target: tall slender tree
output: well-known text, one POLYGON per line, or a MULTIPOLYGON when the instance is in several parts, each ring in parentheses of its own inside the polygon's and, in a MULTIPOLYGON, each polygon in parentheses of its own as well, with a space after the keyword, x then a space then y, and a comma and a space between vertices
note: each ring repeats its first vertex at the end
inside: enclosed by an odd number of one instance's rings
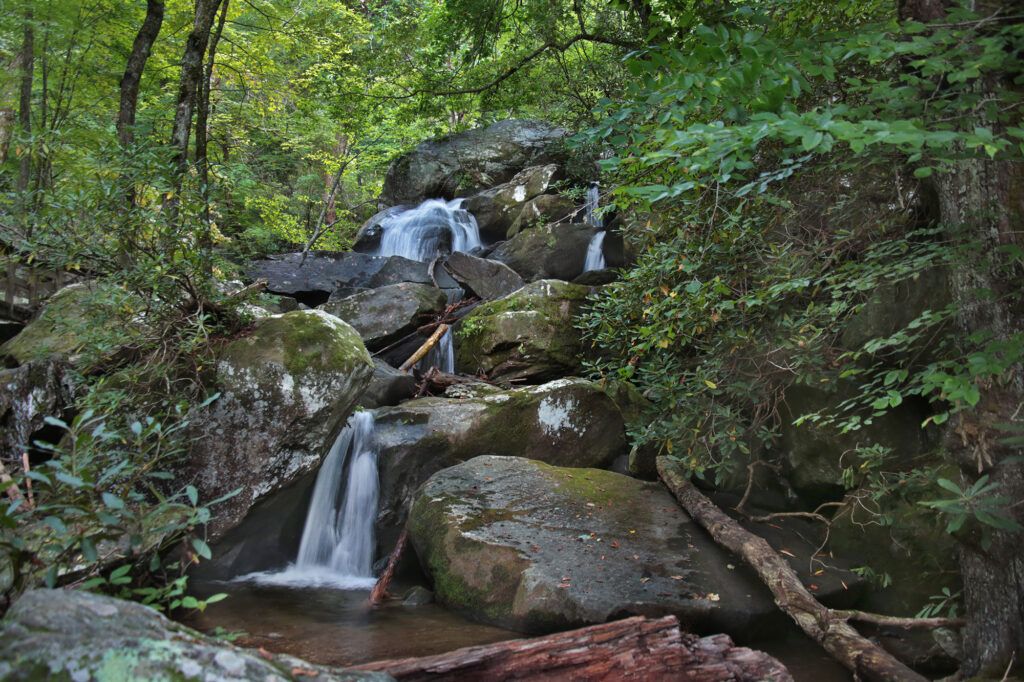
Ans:
POLYGON ((147 0, 147 9, 145 18, 134 41, 120 85, 120 100, 116 126, 119 141, 124 146, 130 146, 134 140, 134 130, 141 77, 162 25, 165 11, 165 0, 147 0))

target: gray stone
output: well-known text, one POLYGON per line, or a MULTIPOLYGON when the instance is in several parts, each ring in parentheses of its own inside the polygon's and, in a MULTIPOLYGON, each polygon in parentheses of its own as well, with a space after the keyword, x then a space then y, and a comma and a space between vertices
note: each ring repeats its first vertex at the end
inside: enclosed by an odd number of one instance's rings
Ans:
POLYGON ((222 396, 209 406, 192 413, 187 435, 194 438, 188 465, 203 500, 211 500, 239 488, 241 493, 216 506, 209 530, 214 539, 239 523, 256 501, 287 486, 317 468, 330 443, 371 378, 374 366, 357 332, 345 322, 322 311, 297 311, 263 319, 251 334, 224 347, 218 360, 216 382, 222 396))
POLYGON ((360 396, 357 402, 359 406, 369 409, 396 405, 413 397, 416 392, 416 380, 412 374, 400 371, 382 360, 374 358, 374 371, 370 382, 360 396))
POLYGON ((359 333, 367 347, 372 350, 383 348, 415 331, 420 326, 427 323, 446 307, 447 299, 443 292, 432 285, 403 282, 361 292, 340 300, 328 301, 320 309, 345 321, 359 333))
MULTIPOLYGON (((46 417, 60 417, 73 406, 74 386, 66 371, 68 367, 58 360, 37 360, 28 362, 12 369, 0 370, 0 459, 9 462, 20 461, 21 454, 40 430, 44 428, 46 417)), ((53 443, 62 436, 63 432, 56 432, 53 438, 53 443)))
POLYGON ((456 252, 452 254, 445 263, 444 267, 452 277, 482 299, 489 300, 503 297, 523 287, 525 282, 516 272, 502 263, 456 252))
POLYGON ((421 586, 415 586, 407 591, 403 597, 401 605, 414 607, 429 604, 434 601, 434 596, 433 592, 421 586))
POLYGON ((596 230, 593 226, 579 223, 541 225, 519 233, 494 249, 488 257, 506 264, 528 281, 543 279, 553 279, 572 280, 583 272, 588 245, 596 230))
POLYGON ((582 219, 583 211, 582 207, 577 207, 573 201, 561 195, 543 194, 532 199, 524 205, 506 233, 506 237, 510 238, 522 231, 534 227, 555 222, 578 222, 582 219))
POLYGON ((749 636, 781 622, 768 590, 734 557, 720 548, 683 512, 663 486, 602 470, 561 468, 522 458, 485 456, 438 472, 421 488, 410 516, 410 538, 424 567, 432 578, 437 601, 474 619, 530 633, 542 633, 603 622, 631 615, 676 615, 687 630, 749 636))
POLYGON ((570 132, 541 121, 510 119, 498 122, 485 128, 478 128, 421 143, 415 149, 400 156, 389 166, 380 199, 380 205, 417 204, 428 198, 452 198, 465 195, 509 181, 516 173, 530 166, 564 162, 569 155, 563 144, 570 132))
POLYGON ((456 330, 456 366, 460 371, 470 374, 482 373, 493 380, 539 382, 578 371, 582 344, 579 330, 574 327, 574 319, 590 290, 584 287, 555 280, 543 280, 530 284, 502 299, 481 304, 461 320, 456 330))
POLYGON ((504 239, 510 228, 522 211, 528 201, 544 193, 559 176, 559 169, 557 165, 550 164, 531 167, 519 172, 508 182, 482 191, 466 199, 464 206, 476 219, 482 238, 488 242, 504 239))
POLYGON ((293 680, 324 682, 384 681, 394 679, 385 674, 353 672, 319 666, 288 656, 251 651, 205 636, 171 620, 146 606, 105 596, 69 590, 32 590, 21 596, 8 612, 0 627, 0 679, 15 681, 53 680, 73 682, 116 680, 200 680, 204 682, 239 681, 266 682, 293 680))

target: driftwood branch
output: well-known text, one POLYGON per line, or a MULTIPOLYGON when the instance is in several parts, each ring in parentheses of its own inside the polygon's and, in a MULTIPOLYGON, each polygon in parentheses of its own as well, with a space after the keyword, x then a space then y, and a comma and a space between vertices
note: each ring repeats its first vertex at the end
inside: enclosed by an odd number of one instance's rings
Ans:
POLYGON ((834 617, 890 628, 917 629, 956 628, 962 627, 966 623, 965 619, 936 617, 930 618, 917 618, 890 616, 856 610, 833 610, 832 613, 834 617))
POLYGON ((489 682, 493 680, 530 680, 534 681, 583 680, 590 682, 617 682, 624 679, 643 680, 687 680, 695 682, 741 682, 750 681, 787 682, 793 679, 783 665, 767 654, 735 646, 725 634, 701 638, 681 631, 674 615, 659 619, 636 617, 536 638, 514 640, 461 649, 433 656, 381 661, 358 666, 360 670, 386 672, 397 680, 416 681, 489 682))
POLYGON ((369 598, 369 605, 374 606, 379 605, 384 599, 398 563, 406 546, 408 537, 408 529, 404 527, 390 556, 386 567, 374 586, 369 598))
POLYGON ((771 591, 778 607, 794 620, 801 629, 860 679, 877 682, 924 682, 926 678, 919 675, 859 633, 842 617, 838 616, 820 603, 804 586, 789 564, 763 539, 748 531, 722 511, 692 485, 682 470, 666 457, 658 457, 657 466, 660 477, 689 515, 702 526, 717 543, 733 552, 752 568, 771 591))
POLYGON ((432 335, 398 368, 401 371, 407 372, 428 353, 431 348, 436 345, 443 335, 448 331, 449 327, 447 324, 441 323, 437 327, 432 335))

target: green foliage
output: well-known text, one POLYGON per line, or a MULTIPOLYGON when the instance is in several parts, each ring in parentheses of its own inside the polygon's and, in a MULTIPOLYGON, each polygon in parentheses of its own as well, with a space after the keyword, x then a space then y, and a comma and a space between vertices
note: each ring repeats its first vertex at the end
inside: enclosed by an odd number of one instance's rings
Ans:
POLYGON ((37 447, 50 454, 42 465, 14 478, 12 483, 21 493, 4 507, 0 520, 0 554, 9 564, 14 594, 38 586, 74 585, 82 589, 98 589, 121 596, 130 597, 162 609, 201 608, 223 596, 200 601, 185 594, 187 566, 211 556, 202 532, 210 516, 210 508, 223 500, 200 504, 195 487, 174 490, 173 477, 168 471, 179 461, 185 447, 181 435, 187 424, 184 406, 175 406, 164 419, 148 417, 118 427, 123 420, 86 409, 69 424, 52 417, 46 420, 62 434, 57 444, 37 443, 37 447))

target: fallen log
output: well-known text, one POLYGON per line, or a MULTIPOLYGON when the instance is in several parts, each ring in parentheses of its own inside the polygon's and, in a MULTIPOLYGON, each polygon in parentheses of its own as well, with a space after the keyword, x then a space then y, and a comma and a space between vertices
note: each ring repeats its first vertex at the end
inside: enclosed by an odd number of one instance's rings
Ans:
POLYGON ((433 656, 380 661, 356 666, 359 670, 384 672, 401 681, 430 681, 489 682, 493 680, 577 680, 591 682, 630 680, 656 681, 682 679, 698 682, 738 682, 751 681, 790 682, 793 678, 781 663, 765 653, 734 646, 728 635, 701 637, 680 631, 677 619, 673 615, 657 619, 637 617, 540 637, 507 641, 461 649, 433 656))
POLYGON ((789 564, 763 539, 748 531, 722 511, 696 488, 680 468, 666 457, 658 457, 656 461, 659 476, 689 515, 703 527, 716 542, 736 554, 755 571, 772 593, 779 608, 794 620, 801 629, 860 679, 876 682, 925 682, 926 678, 918 674, 862 635, 842 617, 822 605, 804 586, 789 564))
POLYGON ((372 589, 369 599, 369 606, 378 606, 384 599, 398 563, 406 545, 408 536, 408 529, 404 527, 390 556, 386 567, 372 589))
POLYGON ((400 371, 408 372, 415 364, 421 360, 449 329, 448 324, 441 323, 437 327, 432 335, 399 367, 400 371))

